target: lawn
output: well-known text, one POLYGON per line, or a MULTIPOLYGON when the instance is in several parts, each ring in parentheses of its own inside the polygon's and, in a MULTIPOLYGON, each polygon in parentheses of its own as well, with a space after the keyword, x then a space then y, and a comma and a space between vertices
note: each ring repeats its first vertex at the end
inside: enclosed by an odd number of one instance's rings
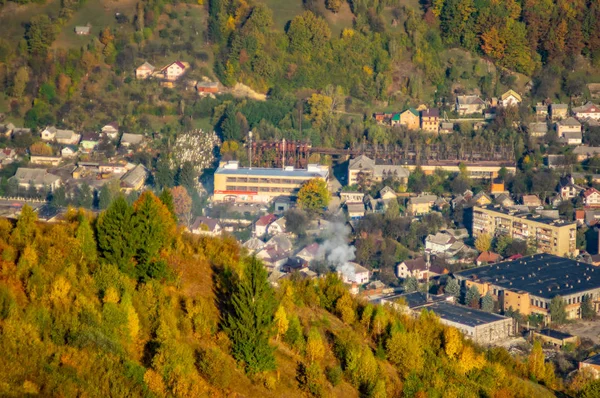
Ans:
POLYGON ((2 28, 2 38, 14 44, 15 49, 19 42, 23 37, 25 33, 25 27, 32 17, 39 14, 45 14, 52 17, 57 16, 60 9, 60 1, 56 0, 52 0, 44 4, 36 4, 32 3, 24 5, 20 5, 10 2, 3 6, 0 12, 0 25, 2 28))
POLYGON ((86 45, 91 41, 93 37, 98 37, 100 32, 106 27, 121 29, 130 29, 124 25, 118 25, 115 16, 116 11, 122 13, 132 19, 135 12, 135 3, 129 0, 116 2, 112 1, 96 0, 90 0, 83 5, 81 9, 76 12, 70 20, 63 28, 57 39, 53 44, 54 48, 80 48, 86 45), (88 24, 92 25, 91 26, 90 36, 79 36, 74 33, 75 26, 84 26, 88 24))
POLYGON ((294 16, 301 14, 304 10, 302 0, 258 0, 265 4, 271 9, 273 13, 273 17, 276 27, 281 29, 285 29, 287 22, 291 20, 294 16))

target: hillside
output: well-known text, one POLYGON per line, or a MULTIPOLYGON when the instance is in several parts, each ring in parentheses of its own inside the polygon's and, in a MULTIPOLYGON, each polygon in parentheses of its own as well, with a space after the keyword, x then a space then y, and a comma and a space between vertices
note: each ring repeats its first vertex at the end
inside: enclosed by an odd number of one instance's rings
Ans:
POLYGON ((36 223, 35 213, 25 206, 15 226, 5 219, 0 220, 0 350, 1 396, 224 396, 271 397, 308 395, 389 397, 402 396, 485 396, 538 397, 554 395, 549 390, 526 380, 531 375, 552 388, 558 387, 551 367, 539 373, 528 359, 514 359, 502 349, 487 350, 472 345, 456 330, 442 326, 434 316, 424 312, 418 320, 353 299, 335 275, 314 281, 302 281, 291 278, 274 291, 269 286, 262 265, 241 252, 236 242, 229 238, 203 238, 174 231, 168 207, 147 191, 131 206, 119 198, 97 220, 80 211, 69 210, 63 223, 53 225, 36 223), (259 322, 240 328, 248 315, 259 322))

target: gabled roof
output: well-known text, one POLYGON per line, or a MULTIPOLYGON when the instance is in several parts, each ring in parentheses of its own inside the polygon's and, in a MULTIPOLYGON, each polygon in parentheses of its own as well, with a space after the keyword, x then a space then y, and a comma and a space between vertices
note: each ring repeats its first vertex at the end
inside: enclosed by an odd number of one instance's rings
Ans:
POLYGON ((557 121, 557 125, 566 126, 577 127, 581 126, 581 123, 574 118, 573 117, 569 117, 565 119, 558 122, 557 121))
POLYGON ((209 231, 213 232, 216 228, 218 225, 218 221, 219 220, 208 217, 200 216, 195 218, 195 220, 191 227, 191 231, 192 230, 200 229, 201 225, 205 225, 207 226, 209 231))
POLYGON ((50 185, 61 179, 59 177, 50 173, 43 169, 27 168, 20 167, 18 168, 14 177, 19 183, 24 184, 28 184, 32 181, 36 185, 50 185))
POLYGON ((402 114, 400 115, 404 114, 408 113, 406 112, 413 114, 413 115, 418 117, 419 116, 419 112, 415 109, 411 107, 407 109, 400 113, 402 114))
POLYGON ((439 198, 435 195, 431 195, 425 194, 426 195, 422 195, 415 197, 410 198, 409 203, 412 204, 433 203, 439 198))
POLYGON ((591 102, 587 102, 585 105, 578 107, 572 109, 573 113, 600 113, 600 106, 597 105, 591 102))
POLYGON ((502 93, 501 100, 505 101, 508 97, 512 96, 516 98, 520 103, 522 100, 521 96, 513 90, 511 89, 508 90, 508 91, 503 94, 502 93))
POLYGON ((410 260, 406 260, 403 262, 406 266, 408 270, 412 272, 417 270, 422 271, 426 270, 426 262, 424 258, 425 257, 418 257, 418 258, 410 260))
POLYGON ((139 69, 146 68, 152 70, 150 71, 154 71, 155 67, 148 62, 145 62, 136 69, 139 69))
POLYGON ((365 155, 359 155, 359 156, 355 158, 350 160, 349 165, 349 169, 359 169, 374 168, 375 164, 375 162, 371 159, 365 155))
POLYGON ((379 192, 379 196, 381 197, 386 194, 391 193, 395 195, 396 195, 395 191, 391 188, 388 186, 384 186, 379 192))
POLYGON ((457 96, 457 101, 459 105, 485 105, 485 103, 479 96, 475 95, 464 95, 460 96, 461 95, 457 96))
POLYGON ((244 247, 250 250, 257 251, 257 250, 261 250, 265 245, 265 243, 261 240, 255 237, 251 238, 243 244, 244 247))
POLYGON ((132 145, 138 144, 142 142, 144 137, 142 135, 138 134, 123 133, 122 137, 121 138, 121 144, 125 143, 134 144, 132 145))
POLYGON ((438 108, 429 108, 422 111, 421 112, 421 116, 424 117, 439 117, 440 113, 438 108))
POLYGON ((583 195, 587 198, 588 197, 593 194, 600 194, 600 191, 592 187, 585 191, 583 195))
POLYGON ((480 254, 477 259, 477 262, 486 262, 488 263, 500 261, 502 258, 499 254, 489 251, 485 251, 480 254))
POLYGON ((266 227, 277 219, 277 216, 274 214, 268 214, 259 218, 255 223, 256 226, 262 226, 266 227))

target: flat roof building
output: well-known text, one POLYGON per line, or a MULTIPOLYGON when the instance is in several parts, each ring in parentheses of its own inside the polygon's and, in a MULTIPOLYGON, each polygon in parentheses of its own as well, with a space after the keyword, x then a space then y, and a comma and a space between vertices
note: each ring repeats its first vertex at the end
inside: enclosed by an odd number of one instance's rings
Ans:
POLYGON ((581 317, 580 306, 585 296, 589 296, 596 311, 600 308, 600 269, 592 265, 566 258, 544 253, 471 269, 454 273, 454 277, 463 283, 465 288, 476 286, 482 296, 489 292, 499 303, 500 307, 505 311, 510 309, 519 311, 526 316, 534 313, 549 317, 551 300, 556 296, 560 296, 565 302, 567 317, 573 319, 581 317))
POLYGON ((306 182, 314 178, 329 181, 329 167, 310 163, 306 169, 296 169, 290 165, 284 168, 253 168, 239 167, 238 161, 230 161, 217 169, 214 175, 214 192, 213 199, 218 202, 226 201, 237 202, 269 202, 273 199, 280 196, 296 196, 301 186, 306 182))
POLYGON ((576 222, 570 222, 542 217, 541 215, 528 213, 504 208, 499 205, 487 205, 489 206, 473 207, 472 235, 476 238, 482 234, 489 234, 490 236, 507 235, 515 239, 520 239, 528 242, 534 240, 538 251, 562 256, 579 254, 576 245, 576 222))

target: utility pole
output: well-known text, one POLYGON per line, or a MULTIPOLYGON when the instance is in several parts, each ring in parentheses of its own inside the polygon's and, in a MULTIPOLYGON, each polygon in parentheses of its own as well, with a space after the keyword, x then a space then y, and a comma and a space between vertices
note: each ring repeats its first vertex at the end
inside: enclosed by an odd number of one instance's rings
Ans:
POLYGON ((429 280, 430 260, 430 253, 428 252, 425 253, 426 263, 426 301, 429 302, 430 302, 429 286, 429 280))
POLYGON ((253 135, 252 131, 250 131, 248 132, 249 142, 249 167, 251 170, 252 164, 252 135, 253 135))
POLYGON ((282 169, 285 169, 285 165, 286 147, 286 141, 284 137, 282 140, 282 169))

